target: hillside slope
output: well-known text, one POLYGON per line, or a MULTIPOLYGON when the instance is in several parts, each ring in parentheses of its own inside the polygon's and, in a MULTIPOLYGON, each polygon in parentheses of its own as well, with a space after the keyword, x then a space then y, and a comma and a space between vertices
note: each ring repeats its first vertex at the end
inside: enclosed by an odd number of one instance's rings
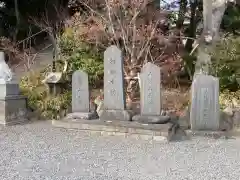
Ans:
POLYGON ((20 78, 27 74, 31 71, 37 71, 41 70, 47 66, 47 65, 52 64, 53 60, 52 51, 52 46, 48 45, 47 46, 45 46, 49 48, 42 50, 44 51, 38 51, 38 53, 32 62, 27 63, 27 61, 25 62, 23 62, 17 65, 15 65, 12 67, 11 68, 15 75, 18 80, 22 79, 20 78), (29 66, 27 69, 27 64, 29 64, 29 66), (51 47, 48 47, 49 46, 51 47))

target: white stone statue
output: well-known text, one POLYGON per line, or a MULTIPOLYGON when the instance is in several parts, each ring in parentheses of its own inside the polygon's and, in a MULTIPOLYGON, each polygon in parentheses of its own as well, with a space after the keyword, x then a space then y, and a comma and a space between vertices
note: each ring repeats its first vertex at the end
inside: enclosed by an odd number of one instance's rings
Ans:
POLYGON ((5 61, 5 59, 4 52, 0 52, 0 84, 6 84, 6 83, 11 81, 13 77, 13 74, 11 70, 5 61))

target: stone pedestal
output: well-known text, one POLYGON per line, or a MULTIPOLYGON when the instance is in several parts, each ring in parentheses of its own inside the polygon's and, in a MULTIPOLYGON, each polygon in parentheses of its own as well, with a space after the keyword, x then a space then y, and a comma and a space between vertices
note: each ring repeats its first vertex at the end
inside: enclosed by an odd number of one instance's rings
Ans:
POLYGON ((165 124, 167 123, 172 119, 168 116, 148 115, 136 115, 134 116, 133 116, 132 120, 135 121, 142 123, 151 124, 165 124))
POLYGON ((76 112, 68 114, 66 118, 69 119, 77 119, 82 120, 80 119, 85 120, 97 119, 98 118, 98 114, 95 112, 76 112))
POLYGON ((1 84, 0 85, 0 98, 2 97, 11 96, 18 95, 19 93, 19 86, 17 82, 11 82, 13 83, 1 84))
POLYGON ((19 86, 17 82, 11 81, 13 82, 8 82, 4 84, 2 82, 0 85, 0 124, 5 125, 12 125, 22 123, 28 121, 27 112, 27 99, 25 96, 19 95, 19 86))
POLYGON ((20 123, 27 121, 27 103, 26 101, 27 99, 19 94, 19 85, 14 75, 11 71, 11 70, 8 66, 5 61, 5 57, 4 52, 0 51, 0 70, 1 68, 0 75, 0 124, 5 125, 12 125, 20 123))
POLYGON ((0 97, 0 124, 3 125, 13 125, 23 123, 27 121, 28 121, 27 112, 27 101, 26 97, 19 95, 11 95, 4 97, 0 97))
POLYGON ((103 109, 105 110, 100 110, 99 112, 99 116, 100 120, 107 121, 112 121, 116 120, 125 121, 131 121, 132 115, 133 113, 131 111, 125 110, 107 110, 103 109))

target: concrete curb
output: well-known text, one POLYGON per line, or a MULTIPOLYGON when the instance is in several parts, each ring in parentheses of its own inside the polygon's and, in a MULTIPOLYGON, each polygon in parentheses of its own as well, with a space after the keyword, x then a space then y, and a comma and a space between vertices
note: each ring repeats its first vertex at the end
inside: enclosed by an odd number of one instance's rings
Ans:
POLYGON ((140 140, 154 141, 167 142, 172 139, 171 138, 172 133, 168 130, 172 128, 172 124, 167 123, 169 124, 153 125, 146 125, 134 122, 118 121, 106 122, 98 120, 92 120, 88 121, 84 120, 75 121, 71 120, 52 120, 52 124, 54 127, 70 129, 77 129, 81 131, 88 132, 88 133, 103 136, 121 136, 127 138, 142 139, 140 140))
POLYGON ((233 129, 235 130, 227 131, 197 131, 187 130, 185 131, 187 135, 187 136, 194 137, 205 137, 217 139, 230 139, 240 137, 240 129, 233 129))
POLYGON ((124 121, 108 121, 106 122, 98 120, 73 120, 70 119, 66 120, 52 120, 52 125, 55 127, 69 129, 77 129, 81 131, 96 135, 103 136, 121 136, 125 138, 131 138, 152 141, 168 142, 171 141, 179 141, 190 140, 195 137, 204 137, 216 139, 231 139, 240 136, 240 129, 235 129, 231 131, 198 131, 186 130, 179 127, 175 124, 168 123, 166 124, 143 124, 134 122, 124 121))

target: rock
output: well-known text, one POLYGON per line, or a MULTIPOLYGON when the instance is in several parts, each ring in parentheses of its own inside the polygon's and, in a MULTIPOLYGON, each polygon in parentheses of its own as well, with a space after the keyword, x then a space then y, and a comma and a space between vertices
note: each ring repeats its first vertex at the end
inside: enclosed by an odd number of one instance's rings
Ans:
POLYGON ((240 109, 235 109, 234 112, 232 119, 233 123, 234 128, 235 127, 239 127, 240 125, 240 109))
POLYGON ((133 116, 132 120, 135 121, 142 123, 151 124, 164 124, 169 122, 171 118, 169 117, 171 116, 162 116, 146 115, 136 115, 134 116, 133 116))
POLYGON ((182 116, 181 115, 178 119, 178 122, 179 126, 183 129, 189 129, 191 127, 190 122, 190 111, 188 107, 185 109, 185 111, 182 116))
POLYGON ((164 116, 168 113, 164 110, 161 111, 161 116, 164 116))
POLYGON ((233 109, 230 107, 228 107, 224 109, 223 112, 230 116, 233 116, 234 114, 233 109))
POLYGON ((71 113, 67 115, 66 119, 71 119, 86 120, 97 119, 98 117, 97 113, 95 112, 73 112, 75 113, 71 113))
POLYGON ((181 127, 180 126, 178 123, 174 123, 177 121, 172 121, 171 123, 172 125, 170 129, 169 130, 169 137, 170 139, 168 140, 173 141, 177 141, 188 140, 189 138, 186 133, 184 129, 181 127))
POLYGON ((92 112, 96 112, 97 110, 98 105, 93 102, 90 102, 90 111, 92 112))
POLYGON ((175 130, 174 128, 174 133, 172 133, 171 140, 172 141, 180 141, 189 140, 190 138, 182 128, 176 128, 175 130))
POLYGON ((104 110, 99 110, 99 116, 100 120, 109 121, 109 120, 112 121, 116 120, 125 121, 131 121, 132 115, 133 114, 132 111, 128 110, 110 110, 102 109, 104 110))
POLYGON ((180 117, 176 114, 172 114, 168 115, 170 116, 170 123, 175 124, 179 124, 179 120, 178 122, 179 118, 180 117))
POLYGON ((97 114, 100 116, 101 109, 102 111, 104 107, 104 103, 102 102, 100 102, 96 110, 97 114))
POLYGON ((227 112, 221 111, 220 114, 220 124, 219 122, 220 127, 219 127, 221 131, 228 131, 232 129, 233 129, 233 119, 231 115, 231 112, 230 114, 227 110, 227 112))
POLYGON ((167 116, 171 116, 176 114, 176 110, 167 110, 166 113, 167 116))
POLYGON ((130 102, 132 103, 127 103, 126 109, 129 110, 130 110, 137 114, 140 114, 141 110, 140 102, 130 102))
POLYGON ((190 129, 191 126, 190 125, 189 119, 186 118, 188 117, 179 117, 178 121, 179 125, 181 128, 187 130, 185 129, 190 129))
POLYGON ((233 98, 232 101, 233 107, 239 107, 239 104, 237 99, 235 98, 233 98))

